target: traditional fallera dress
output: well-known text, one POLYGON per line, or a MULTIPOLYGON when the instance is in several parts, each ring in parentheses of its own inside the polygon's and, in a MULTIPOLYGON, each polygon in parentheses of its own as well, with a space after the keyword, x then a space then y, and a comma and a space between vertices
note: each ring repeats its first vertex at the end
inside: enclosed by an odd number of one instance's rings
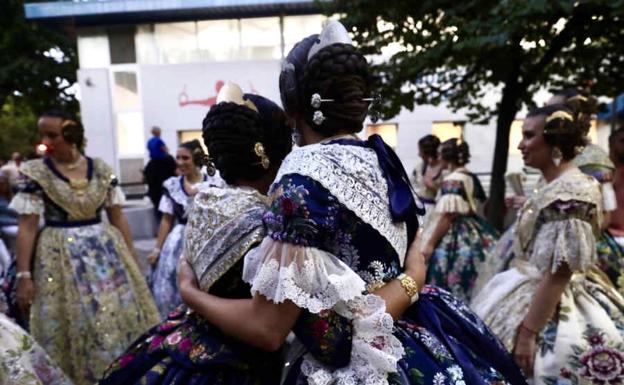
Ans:
MULTIPOLYGON (((413 186, 417 195, 422 203, 424 204, 425 209, 425 213, 421 221, 424 225, 433 212, 435 207, 437 191, 430 188, 424 183, 424 175, 426 171, 424 164, 422 164, 417 166, 413 171, 413 186)), ((434 180, 441 181, 443 177, 443 170, 439 170, 441 171, 435 176, 434 180)))
MULTIPOLYGON (((101 385, 143 384, 148 385, 201 384, 274 385, 279 384, 281 363, 280 354, 261 351, 224 334, 199 315, 181 306, 168 316, 166 320, 148 331, 140 337, 118 358, 108 368, 101 385)), ((250 298, 249 286, 242 281, 243 257, 251 248, 259 244, 266 232, 262 224, 262 216, 267 209, 266 197, 251 188, 227 186, 222 188, 210 187, 205 183, 200 185, 189 214, 185 239, 186 247, 185 255, 195 271, 201 289, 217 296, 228 298, 250 298)))
POLYGON ((42 348, 33 339, 30 335, 6 316, 0 312, 0 384, 7 385, 71 385, 72 383, 54 363, 42 348))
POLYGON ((430 286, 423 289, 417 302, 395 323, 386 311, 383 299, 369 292, 396 278, 401 272, 407 249, 416 232, 416 207, 407 177, 396 154, 375 134, 366 142, 342 139, 296 148, 286 158, 271 189, 271 208, 263 217, 269 233, 259 247, 246 254, 243 278, 252 285, 252 293, 258 293, 277 303, 287 300, 294 302, 303 312, 293 329, 296 339, 288 357, 286 384, 389 384, 525 384, 524 379, 500 343, 466 305, 443 290, 430 286))
POLYGON ((45 226, 38 235, 33 266, 33 279, 37 291, 30 312, 30 330, 34 338, 70 378, 77 384, 91 384, 98 379, 110 361, 119 354, 146 328, 158 322, 159 317, 148 287, 121 234, 114 226, 101 222, 101 209, 122 203, 123 195, 109 166, 99 159, 88 158, 88 179, 70 180, 59 173, 49 158, 26 162, 21 169, 24 179, 20 191, 14 198, 10 206, 20 214, 35 214, 45 217, 45 226))
POLYGON ((565 263, 574 274, 562 295, 554 315, 539 333, 533 380, 534 385, 618 384, 624 381, 624 299, 603 275, 595 273, 596 253, 595 235, 599 234, 602 219, 601 196, 598 183, 577 168, 573 168, 539 189, 520 210, 515 230, 513 267, 493 277, 472 302, 473 309, 501 339, 509 351, 513 348, 517 330, 527 313, 537 288, 547 271, 555 272, 565 263))
POLYGON ((498 235, 494 229, 481 217, 476 214, 476 203, 474 195, 474 181, 472 175, 463 167, 455 170, 444 178, 434 211, 425 227, 422 240, 423 244, 429 240, 432 233, 441 217, 446 214, 455 214, 450 229, 438 242, 428 263, 427 282, 446 289, 462 300, 470 300, 481 263, 487 259, 494 249, 498 235))
MULTIPOLYGON (((175 224, 167 236, 161 251, 156 265, 153 270, 149 281, 157 306, 162 317, 166 317, 169 312, 173 310, 182 303, 177 287, 176 270, 179 259, 183 251, 184 232, 187 221, 187 209, 193 197, 184 189, 184 176, 176 176, 168 179, 163 183, 163 194, 158 208, 161 213, 170 215, 174 218, 175 224)), ((203 174, 203 180, 206 181, 207 175, 203 174)))

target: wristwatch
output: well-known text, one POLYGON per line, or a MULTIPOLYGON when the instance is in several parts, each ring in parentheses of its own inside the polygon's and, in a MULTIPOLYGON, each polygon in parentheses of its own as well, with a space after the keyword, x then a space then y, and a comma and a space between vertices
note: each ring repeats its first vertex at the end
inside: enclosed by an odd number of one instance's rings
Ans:
POLYGON ((417 284, 414 279, 402 272, 397 278, 401 284, 409 298, 411 304, 415 303, 419 297, 419 289, 417 284))

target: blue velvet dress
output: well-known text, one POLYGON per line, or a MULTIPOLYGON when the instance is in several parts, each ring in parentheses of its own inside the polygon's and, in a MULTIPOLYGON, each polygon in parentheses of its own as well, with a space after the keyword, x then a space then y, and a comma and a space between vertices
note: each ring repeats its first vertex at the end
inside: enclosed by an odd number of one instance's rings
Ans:
POLYGON ((304 310, 293 330, 297 338, 288 356, 286 384, 424 384, 526 384, 523 376, 502 345, 479 318, 463 303, 444 290, 431 286, 422 289, 419 300, 396 322, 386 313, 383 300, 371 292, 396 278, 403 270, 403 258, 416 230, 416 206, 403 170, 395 154, 376 136, 366 142, 342 140, 307 146, 294 150, 283 163, 270 195, 273 204, 263 218, 269 233, 260 246, 246 256, 243 278, 252 285, 252 293, 259 293, 276 302, 290 300, 304 310))

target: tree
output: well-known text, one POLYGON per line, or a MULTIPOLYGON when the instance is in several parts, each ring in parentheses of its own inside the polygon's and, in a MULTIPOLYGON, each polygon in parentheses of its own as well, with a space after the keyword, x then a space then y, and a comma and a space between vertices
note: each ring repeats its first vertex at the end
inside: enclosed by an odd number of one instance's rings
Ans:
POLYGON ((0 110, 0 158, 5 159, 9 159, 11 155, 15 150, 28 157, 35 153, 35 145, 38 138, 36 126, 37 120, 36 114, 32 110, 30 106, 22 100, 17 101, 14 97, 9 96, 0 110))
MULTIPOLYGON (((3 0, 0 4, 0 111, 2 122, 6 122, 6 114, 18 119, 15 114, 22 112, 28 114, 22 118, 27 119, 29 114, 36 114, 53 107, 62 108, 71 113, 78 112, 78 104, 73 94, 69 93, 69 88, 76 83, 77 62, 75 44, 72 38, 62 30, 48 27, 25 19, 22 0, 3 0), (6 103, 9 107, 5 108, 6 103)), ((0 126, 0 135, 5 140, 13 141, 17 138, 8 137, 12 131, 6 126, 0 126)), ((36 131, 36 126, 32 125, 28 128, 36 131)), ((31 139, 27 136, 24 143, 31 139)))
POLYGON ((502 228, 504 181, 508 156, 510 126, 522 106, 533 106, 532 95, 541 88, 567 88, 590 84, 593 95, 614 96, 624 88, 624 47, 621 37, 624 32, 624 0, 553 1, 533 0, 467 0, 463 1, 433 0, 408 1, 390 0, 379 2, 364 0, 337 0, 327 8, 328 13, 346 11, 342 20, 351 30, 358 45, 368 54, 377 55, 392 44, 401 48, 388 59, 373 66, 381 80, 381 92, 384 97, 383 114, 388 118, 398 114, 402 107, 412 110, 415 104, 446 104, 455 111, 464 110, 471 122, 484 123, 496 117, 496 141, 492 172, 489 218, 496 227, 502 228), (482 104, 482 97, 491 89, 499 89, 502 97, 494 108, 482 104))

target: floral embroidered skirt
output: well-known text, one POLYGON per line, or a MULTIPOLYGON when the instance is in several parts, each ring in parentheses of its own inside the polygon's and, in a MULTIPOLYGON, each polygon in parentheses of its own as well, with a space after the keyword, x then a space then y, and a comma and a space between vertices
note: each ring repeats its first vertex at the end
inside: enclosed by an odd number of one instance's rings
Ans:
POLYGON ((603 231, 600 238, 597 239, 597 247, 598 265, 601 270, 605 272, 613 284, 618 286, 620 291, 624 293, 624 288, 620 287, 622 283, 620 279, 624 266, 624 249, 619 245, 608 231, 603 231))
POLYGON ((64 372, 77 384, 92 384, 99 379, 107 365, 116 357, 141 333, 159 321, 158 313, 146 283, 118 230, 108 224, 96 224, 86 226, 66 228, 45 227, 39 236, 34 263, 34 281, 37 289, 30 316, 30 331, 35 339, 59 365, 64 372))
POLYGON ((170 313, 167 319, 138 338, 126 351, 109 366, 100 385, 122 385, 126 384, 161 385, 209 385, 235 385, 279 385, 281 366, 280 354, 264 352, 250 347, 225 335, 200 316, 192 312, 187 312, 184 306, 180 307, 170 313))
MULTIPOLYGON (((569 285, 564 291, 555 314, 538 335, 538 349, 534 364, 533 385, 570 385, 613 384, 624 383, 624 298, 616 291, 602 272, 595 268, 584 274, 575 272, 569 285)), ((471 304, 477 313, 488 324, 504 343, 509 351, 513 349, 517 328, 525 317, 542 276, 534 267, 516 260, 516 267, 495 276, 471 304)))
POLYGON ((450 229, 438 243, 428 263, 427 283, 444 288, 460 299, 469 301, 473 293, 480 264, 487 260, 489 255, 494 249, 498 236, 495 230, 481 217, 474 215, 459 215, 454 220, 450 229))
MULTIPOLYGON (((391 385, 491 385, 527 385, 523 375, 502 344, 479 318, 461 301, 442 289, 427 285, 422 290, 418 302, 411 306, 395 324, 395 335, 401 342, 406 352, 398 364, 397 372, 390 375, 388 380, 391 385)), ((299 385, 307 383, 301 368, 301 358, 291 366, 284 385, 299 385)), ((330 345, 324 349, 333 349, 330 345)))
POLYGON ((151 274, 150 282, 150 286, 159 311, 163 319, 172 311, 182 303, 177 286, 177 280, 176 271, 179 259, 183 251, 184 243, 184 225, 177 224, 169 233, 164 243, 157 263, 151 274))
POLYGON ((11 320, 3 314, 0 314, 0 383, 4 385, 71 385, 71 382, 53 362, 43 349, 21 328, 11 320))

